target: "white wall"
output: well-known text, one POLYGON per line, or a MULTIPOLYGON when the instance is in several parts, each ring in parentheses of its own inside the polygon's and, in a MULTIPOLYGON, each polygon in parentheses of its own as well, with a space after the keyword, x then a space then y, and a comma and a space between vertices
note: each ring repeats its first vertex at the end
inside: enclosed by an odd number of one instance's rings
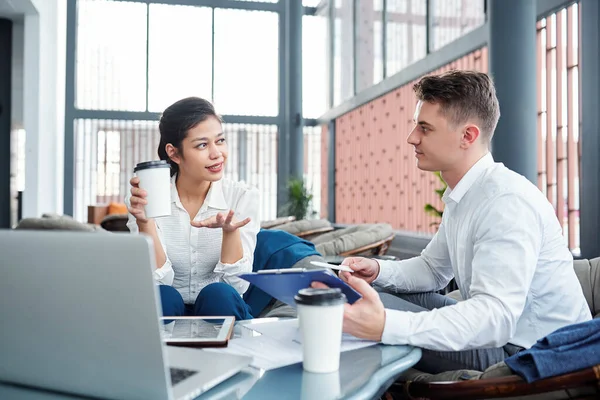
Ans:
POLYGON ((23 200, 23 217, 39 216, 45 212, 63 213, 64 140, 65 76, 66 27, 66 0, 21 0, 31 2, 38 12, 25 14, 24 25, 24 70, 23 117, 26 134, 25 179, 25 188, 23 200))

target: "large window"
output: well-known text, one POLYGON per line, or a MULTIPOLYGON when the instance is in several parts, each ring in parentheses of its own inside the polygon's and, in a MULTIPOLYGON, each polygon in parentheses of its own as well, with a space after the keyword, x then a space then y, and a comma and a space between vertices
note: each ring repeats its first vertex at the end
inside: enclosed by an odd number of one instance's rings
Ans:
MULTIPOLYGON (((68 21, 69 30, 76 30, 75 55, 67 58, 75 63, 75 103, 67 105, 67 114, 73 117, 66 125, 66 148, 73 144, 74 175, 65 175, 65 183, 74 187, 73 212, 77 220, 85 221, 87 205, 123 200, 129 190, 129 181, 138 162, 156 159, 159 139, 158 116, 167 106, 185 97, 196 96, 212 100, 218 113, 226 116, 223 128, 229 142, 229 156, 225 174, 229 178, 246 181, 260 190, 261 219, 275 218, 277 211, 278 141, 281 125, 288 126, 280 117, 280 24, 287 21, 285 4, 276 0, 252 0, 254 4, 223 2, 225 8, 219 8, 220 3, 177 5, 170 1, 76 0, 77 21, 68 21)), ((303 113, 306 118, 319 118, 328 108, 329 61, 327 55, 331 48, 327 43, 330 36, 326 3, 318 0, 303 0, 303 6, 319 7, 319 15, 310 15, 315 9, 304 9, 303 24, 303 113)), ((315 189, 315 203, 320 204, 320 133, 308 126, 304 131, 305 145, 305 178, 315 189)), ((347 40, 352 37, 352 0, 342 0, 349 14, 343 15, 347 40)), ((345 46, 345 64, 352 64, 352 44, 345 46)), ((352 65, 343 79, 353 83, 352 65)), ((345 99, 355 93, 351 87, 344 89, 345 99)))
POLYGON ((76 70, 76 108, 94 110, 145 111, 161 112, 176 100, 190 96, 198 96, 214 101, 218 112, 224 114, 278 116, 278 94, 279 20, 277 12, 230 9, 214 9, 207 7, 185 6, 104 0, 78 0, 76 70))
POLYGON ((405 68, 409 65, 425 57, 427 49, 426 28, 427 23, 426 14, 426 0, 388 0, 386 15, 387 20, 386 31, 386 51, 387 49, 386 72, 387 76, 390 76, 405 68))
POLYGON ((327 100, 328 74, 327 51, 328 36, 327 31, 327 17, 318 15, 316 16, 303 16, 303 33, 302 66, 303 114, 305 118, 317 118, 324 114, 328 108, 327 100))
POLYGON ((212 9, 204 7, 175 6, 160 4, 150 4, 149 9, 149 59, 148 72, 149 76, 148 93, 148 107, 150 111, 161 112, 169 105, 183 97, 196 96, 212 100, 212 9))
POLYGON ((485 21, 485 9, 484 0, 431 0, 431 5, 432 33, 430 46, 432 50, 436 50, 455 40, 478 27, 482 25, 485 21))
POLYGON ((350 98, 354 95, 354 34, 353 29, 354 25, 353 4, 353 0, 334 0, 334 29, 333 42, 334 50, 333 61, 334 75, 333 90, 334 94, 333 103, 336 105, 350 98))
POLYGON ((274 116, 278 114, 278 17, 277 13, 224 9, 215 9, 215 50, 214 101, 219 112, 225 114, 258 115, 274 116))
POLYGON ((383 6, 382 0, 360 2, 357 3, 358 11, 357 9, 356 32, 356 66, 357 70, 356 83, 356 91, 359 92, 377 83, 383 79, 383 63, 382 44, 383 38, 382 34, 383 6))
POLYGON ((122 110, 141 111, 146 110, 146 31, 147 5, 142 3, 118 2, 104 0, 78 1, 78 18, 76 64, 76 107, 82 109, 122 110))

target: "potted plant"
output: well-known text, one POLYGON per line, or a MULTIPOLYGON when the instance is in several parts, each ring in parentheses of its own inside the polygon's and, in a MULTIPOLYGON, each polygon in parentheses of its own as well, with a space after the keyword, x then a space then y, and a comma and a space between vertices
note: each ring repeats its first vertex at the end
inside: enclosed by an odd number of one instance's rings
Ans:
POLYGON ((310 214, 311 216, 315 213, 310 211, 313 198, 311 191, 306 187, 303 179, 295 178, 291 178, 288 182, 288 201, 281 211, 280 216, 294 216, 298 221, 307 218, 310 214))
MULTIPOLYGON (((439 221, 435 221, 430 224, 432 226, 439 226, 443 213, 443 209, 439 210, 436 207, 429 203, 427 203, 424 207, 425 212, 429 215, 439 218, 439 221)), ((442 184, 441 188, 435 190, 440 199, 442 198, 447 186, 446 182, 443 179, 439 171, 434 173, 442 184)))

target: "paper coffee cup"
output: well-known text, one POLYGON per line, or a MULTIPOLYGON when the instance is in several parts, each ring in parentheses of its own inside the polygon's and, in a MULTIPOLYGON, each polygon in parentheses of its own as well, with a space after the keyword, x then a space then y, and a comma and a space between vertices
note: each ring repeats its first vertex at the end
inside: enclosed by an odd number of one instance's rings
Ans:
POLYGON ((329 373, 337 371, 339 367, 344 307, 346 298, 339 288, 321 289, 307 288, 299 291, 295 297, 298 310, 299 325, 303 349, 303 369, 308 372, 319 373, 329 373))
POLYGON ((145 211, 146 218, 152 218, 169 215, 171 214, 171 200, 170 177, 170 166, 165 160, 159 161, 150 161, 137 164, 134 169, 134 173, 140 179, 139 187, 147 192, 145 211))

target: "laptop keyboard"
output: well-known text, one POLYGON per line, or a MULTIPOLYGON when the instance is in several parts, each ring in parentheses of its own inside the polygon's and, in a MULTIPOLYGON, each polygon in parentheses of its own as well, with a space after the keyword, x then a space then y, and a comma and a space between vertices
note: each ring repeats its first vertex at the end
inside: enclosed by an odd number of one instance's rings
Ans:
POLYGON ((174 386, 180 382, 198 373, 199 371, 184 369, 177 368, 173 368, 172 367, 170 368, 171 382, 172 386, 174 386))

